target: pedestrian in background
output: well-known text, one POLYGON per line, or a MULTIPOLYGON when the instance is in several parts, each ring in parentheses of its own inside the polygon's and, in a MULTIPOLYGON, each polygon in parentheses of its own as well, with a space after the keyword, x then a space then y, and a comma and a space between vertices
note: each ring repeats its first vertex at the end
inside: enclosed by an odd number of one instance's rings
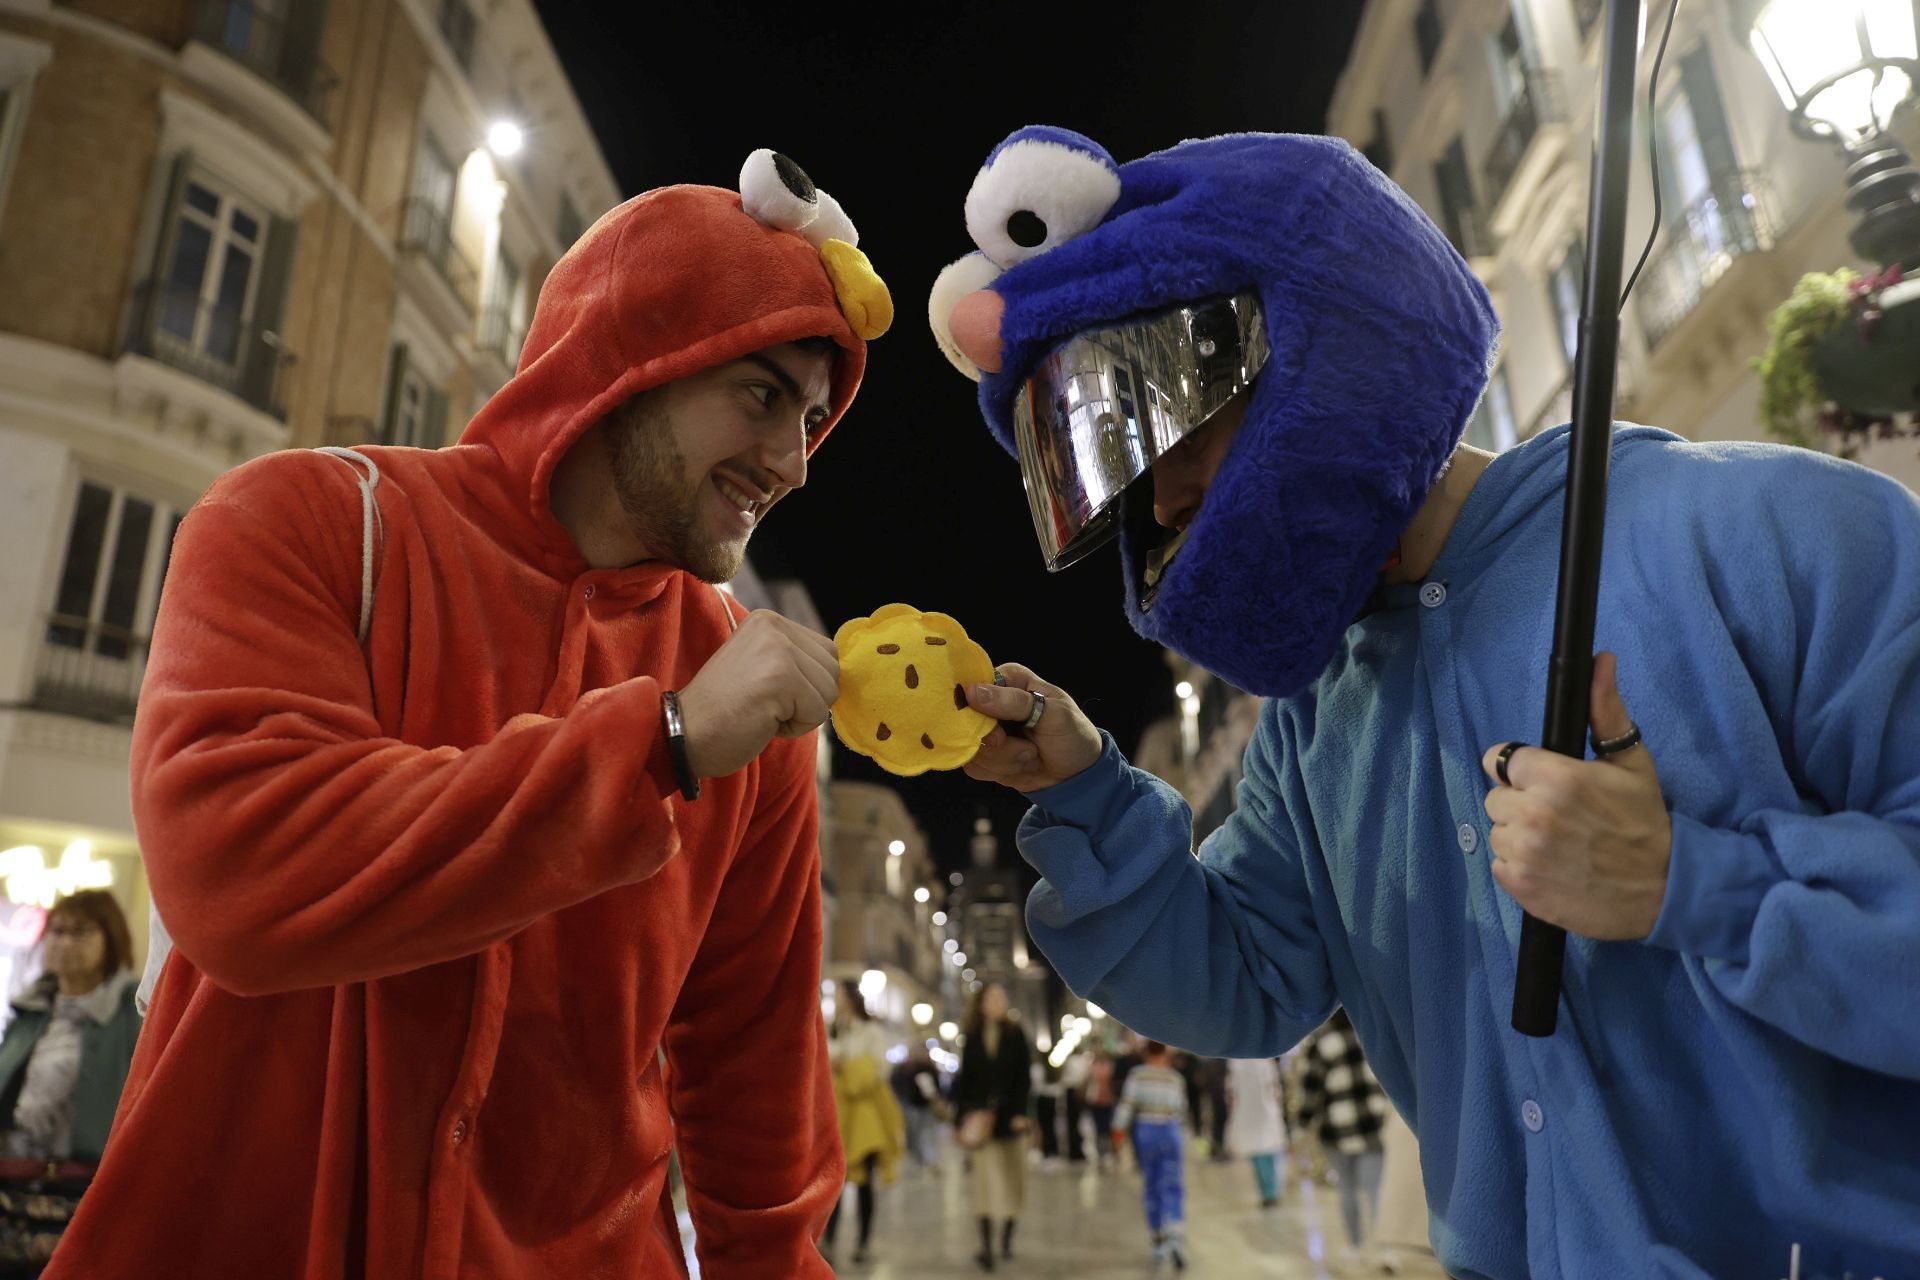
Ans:
POLYGON ((981 1250, 975 1258, 983 1271, 995 1269, 994 1227, 1000 1224, 1000 1261, 1010 1261, 1016 1224, 1024 1200, 1026 1140, 1033 1126, 1028 1114, 1032 1085, 1030 1073, 1032 1054, 1021 1026, 1010 1017, 1007 993, 999 983, 989 983, 973 1000, 966 1016, 960 1068, 954 1084, 954 1104, 964 1145, 976 1123, 990 1135, 970 1149, 974 1206, 979 1225, 981 1250))
POLYGON ((1229 1118, 1226 1143, 1233 1154, 1251 1161, 1263 1207, 1274 1207, 1280 1202, 1280 1186, 1276 1166, 1278 1157, 1287 1150, 1279 1093, 1278 1068, 1273 1059, 1234 1059, 1226 1063, 1229 1118))
POLYGON ((1147 1040, 1142 1049, 1142 1064, 1128 1073, 1114 1121, 1114 1141, 1118 1145, 1130 1130, 1143 1182, 1143 1206, 1154 1249, 1154 1264, 1184 1270, 1186 1263, 1183 1123, 1188 1113, 1188 1081, 1173 1067, 1171 1051, 1161 1042, 1147 1040))
POLYGON ((137 981, 130 968, 132 949, 127 921, 109 890, 81 890, 59 900, 48 913, 42 937, 44 973, 13 1001, 14 1014, 0 1043, 0 1097, 4 1158, 0 1158, 0 1277, 36 1276, 59 1240, 103 1152, 130 1066, 141 1022, 134 1004, 137 981))
POLYGON ((1117 1066, 1110 1051, 1103 1042, 1093 1048, 1085 1090, 1086 1106, 1091 1119, 1099 1162, 1104 1166, 1114 1155, 1112 1132, 1118 1097, 1116 1084, 1117 1066))
POLYGON ((1376 1222, 1383 1157, 1382 1133, 1388 1108, 1385 1096, 1368 1065, 1344 1008, 1340 1008, 1306 1041, 1301 1111, 1302 1126, 1315 1131, 1337 1175, 1342 1214, 1349 1242, 1348 1253, 1357 1254, 1365 1248, 1372 1222, 1376 1222))
MULTIPOLYGON (((848 1183, 855 1188, 858 1214, 858 1239, 853 1262, 868 1262, 877 1184, 882 1181, 891 1183, 905 1144, 905 1119, 889 1083, 886 1056, 889 1041, 882 1027, 872 1020, 857 984, 843 983, 835 1008, 835 1033, 828 1049, 848 1183)), ((824 1232, 823 1251, 833 1250, 842 1207, 837 1200, 824 1232)))

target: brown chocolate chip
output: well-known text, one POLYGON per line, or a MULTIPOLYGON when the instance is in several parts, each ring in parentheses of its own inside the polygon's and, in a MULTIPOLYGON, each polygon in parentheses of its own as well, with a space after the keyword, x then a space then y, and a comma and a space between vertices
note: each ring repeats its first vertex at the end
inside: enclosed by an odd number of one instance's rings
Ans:
POLYGON ((916 667, 910 664, 906 667, 905 674, 905 679, 906 687, 912 689, 918 687, 919 679, 916 667))
POLYGON ((877 651, 881 654, 894 654, 900 652, 900 646, 896 644, 884 644, 877 647, 877 651))
POLYGON ((887 741, 891 736, 892 732, 888 725, 883 722, 880 723, 876 732, 876 738, 880 741, 887 741))
POLYGON ((930 636, 926 638, 926 643, 931 646, 945 646, 948 642, 945 638, 934 636, 930 636))
POLYGON ((961 710, 967 709, 967 699, 964 686, 960 684, 956 684, 954 688, 954 698, 956 709, 961 710))
POLYGON ((934 744, 929 735, 923 733, 920 740, 922 744, 926 749, 930 750, 934 749, 934 744))

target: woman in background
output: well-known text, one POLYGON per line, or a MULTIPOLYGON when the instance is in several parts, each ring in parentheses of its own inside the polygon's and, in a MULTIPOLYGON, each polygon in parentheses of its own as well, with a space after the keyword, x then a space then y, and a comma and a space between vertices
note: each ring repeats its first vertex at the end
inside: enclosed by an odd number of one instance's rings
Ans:
POLYGON ((0 1278, 36 1276, 56 1245, 104 1149, 129 1070, 141 1021, 133 1004, 138 980, 129 968, 132 950, 126 919, 110 891, 85 889, 59 900, 49 912, 42 937, 44 973, 13 1001, 13 1016, 0 1043, 0 1203, 0 1278))
MULTIPOLYGON (((891 1086, 886 1056, 888 1045, 884 1030, 871 1019, 857 984, 843 983, 835 1008, 835 1029, 829 1048, 848 1182, 855 1187, 858 1213, 858 1241, 852 1261, 867 1263, 878 1181, 892 1182, 905 1144, 905 1119, 891 1086)), ((824 1233, 823 1249, 833 1250, 841 1208, 837 1201, 824 1233)))
POLYGON ((1273 1059, 1229 1060, 1226 1079, 1229 1101, 1227 1144, 1232 1153, 1252 1163, 1263 1207, 1274 1207, 1280 1203, 1280 1189, 1276 1165, 1278 1156, 1287 1150, 1280 1102, 1278 1068, 1273 1059))
POLYGON ((1030 1101, 1032 1055, 1022 1028, 1009 1017, 1009 1001, 1003 986, 991 982, 981 991, 968 1009, 960 1068, 954 1086, 955 1109, 964 1134, 971 1114, 985 1111, 992 1114, 991 1137, 970 1152, 975 1210, 979 1222, 981 1248, 976 1260, 983 1271, 995 1269, 994 1224, 1000 1223, 1000 1261, 1010 1261, 1015 1227, 1024 1198, 1026 1136, 1032 1126, 1027 1114, 1030 1101))

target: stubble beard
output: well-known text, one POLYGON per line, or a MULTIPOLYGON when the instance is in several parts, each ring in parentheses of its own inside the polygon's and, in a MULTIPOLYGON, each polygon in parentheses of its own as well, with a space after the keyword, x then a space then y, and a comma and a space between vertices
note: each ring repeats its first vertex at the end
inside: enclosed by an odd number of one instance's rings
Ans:
POLYGON ((613 486, 630 528, 653 558, 665 560, 709 583, 729 582, 741 569, 745 543, 703 539, 696 531, 702 487, 709 483, 706 476, 688 479, 684 455, 678 450, 667 412, 645 402, 644 396, 606 432, 613 486))

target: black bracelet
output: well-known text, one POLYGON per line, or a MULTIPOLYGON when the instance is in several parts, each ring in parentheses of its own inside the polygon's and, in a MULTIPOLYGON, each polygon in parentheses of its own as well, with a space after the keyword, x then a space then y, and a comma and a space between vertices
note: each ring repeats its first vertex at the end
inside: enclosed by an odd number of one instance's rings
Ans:
POLYGON ((683 721, 677 693, 671 689, 662 692, 663 715, 669 753, 681 794, 688 801, 697 800, 700 792, 700 781, 693 773, 687 751, 683 721))

